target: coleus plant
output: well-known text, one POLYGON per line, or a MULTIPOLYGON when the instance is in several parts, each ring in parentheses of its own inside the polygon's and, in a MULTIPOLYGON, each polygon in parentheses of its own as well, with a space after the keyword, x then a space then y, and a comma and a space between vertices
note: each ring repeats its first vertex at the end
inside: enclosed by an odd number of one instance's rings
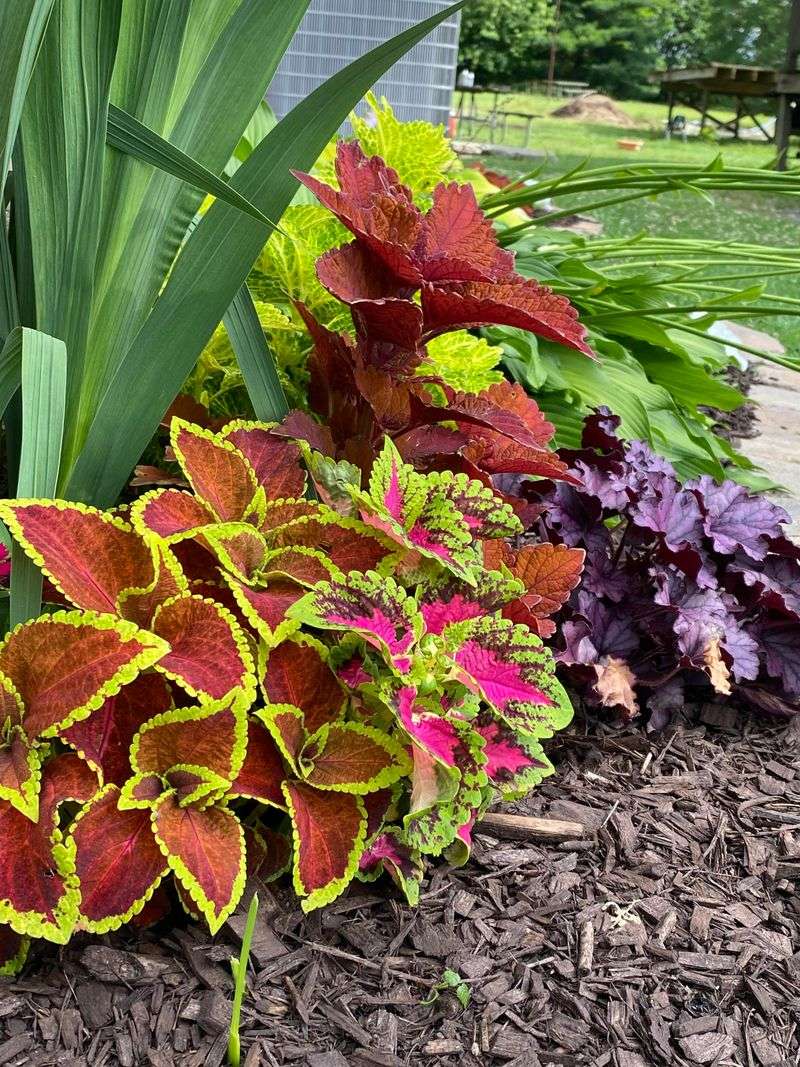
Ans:
POLYGON ((332 456, 355 464, 366 476, 386 434, 392 438, 404 459, 422 469, 448 469, 464 472, 491 486, 493 476, 510 472, 556 478, 565 474, 564 467, 547 447, 554 430, 522 388, 501 380, 477 394, 459 392, 434 375, 417 373, 429 362, 427 344, 449 332, 498 323, 522 328, 591 356, 585 332, 568 300, 514 272, 514 255, 500 248, 490 221, 480 211, 471 185, 439 183, 433 191, 430 210, 423 213, 396 174, 379 156, 367 158, 357 142, 339 142, 336 158, 337 189, 306 173, 296 175, 354 236, 354 241, 324 253, 317 262, 317 276, 325 289, 350 309, 356 334, 334 332, 316 321, 307 307, 298 306, 315 344, 309 363, 309 407, 325 423, 322 428, 307 414, 293 411, 284 422, 285 432, 332 456))
POLYGON ((16 628, 0 646, 0 692, 5 706, 0 754, 0 838, 5 856, 0 912, 0 967, 17 968, 31 936, 65 943, 74 929, 101 933, 163 912, 173 898, 216 931, 236 907, 248 875, 276 876, 289 868, 305 909, 331 901, 356 876, 371 879, 385 870, 415 899, 425 854, 466 858, 473 823, 495 796, 519 796, 552 771, 541 742, 570 720, 571 708, 539 636, 578 580, 584 554, 580 548, 529 545, 510 554, 503 543, 523 530, 515 510, 483 484, 457 472, 416 472, 387 440, 365 487, 343 479, 337 508, 310 497, 299 446, 265 424, 233 422, 216 433, 175 418, 171 444, 191 492, 168 488, 146 493, 130 507, 110 513, 63 501, 16 500, 0 503, 0 515, 19 545, 47 576, 47 601, 69 607, 16 628))
POLYGON ((800 547, 783 534, 789 518, 783 508, 731 481, 716 483, 707 475, 682 483, 668 462, 640 441, 625 441, 618 435, 619 419, 603 408, 585 420, 581 449, 559 453, 581 485, 529 483, 526 490, 545 511, 540 521, 541 532, 555 543, 586 550, 586 565, 581 584, 558 616, 557 659, 566 678, 596 703, 620 707, 626 716, 635 715, 644 701, 655 723, 663 722, 684 704, 688 692, 730 694, 769 714, 792 714, 800 711, 800 547))

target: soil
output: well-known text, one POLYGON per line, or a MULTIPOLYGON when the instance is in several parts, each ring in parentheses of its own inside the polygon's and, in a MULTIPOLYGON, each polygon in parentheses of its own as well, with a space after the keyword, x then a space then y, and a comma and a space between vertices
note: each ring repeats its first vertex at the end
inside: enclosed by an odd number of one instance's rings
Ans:
MULTIPOLYGON (((582 720, 550 747, 559 771, 516 810, 583 823, 585 836, 553 844, 482 831, 466 868, 434 867, 416 911, 401 903, 391 885, 357 885, 325 911, 303 916, 287 885, 264 887, 241 1026, 246 1066, 294 1064, 311 1067, 397 1067, 430 1063, 450 1067, 531 1067, 589 1065, 620 1067, 703 1064, 773 1067, 799 1063, 800 1040, 800 717, 787 723, 760 722, 720 705, 707 705, 659 735, 582 720), (466 1009, 454 993, 437 988, 446 969, 458 973, 471 995, 466 1009)), ((22 977, 0 984, 0 1065, 77 1067, 215 1065, 224 1063, 232 983, 227 966, 243 921, 240 913, 213 942, 195 926, 78 939, 66 949, 38 948, 22 977)))
MULTIPOLYGON (((714 417, 713 431, 730 442, 754 438, 761 432, 758 426, 758 411, 756 403, 748 402, 733 411, 725 411, 708 407, 701 407, 700 410, 714 417)), ((757 365, 750 364, 744 370, 736 366, 729 366, 722 374, 723 379, 746 396, 749 396, 753 386, 760 384, 761 380, 757 365)))
POLYGON ((637 122, 621 108, 617 104, 614 100, 605 94, 594 92, 588 92, 574 98, 567 103, 552 111, 550 117, 574 119, 585 122, 612 125, 627 129, 636 128, 637 122))

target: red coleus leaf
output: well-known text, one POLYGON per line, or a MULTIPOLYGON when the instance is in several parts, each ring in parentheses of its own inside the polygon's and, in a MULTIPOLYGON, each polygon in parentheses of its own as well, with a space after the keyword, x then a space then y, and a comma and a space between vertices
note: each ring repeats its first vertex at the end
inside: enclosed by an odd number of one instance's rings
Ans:
POLYGON ((323 725, 339 718, 343 709, 346 696, 334 673, 321 654, 316 645, 300 641, 287 640, 270 650, 264 666, 262 684, 266 700, 272 704, 292 704, 302 711, 306 728, 311 734, 323 725))
POLYGON ((246 860, 243 830, 236 816, 225 807, 216 805, 202 809, 191 807, 180 807, 174 794, 168 792, 157 804, 153 814, 153 826, 158 843, 173 873, 206 920, 212 933, 216 932, 235 908, 244 889, 246 860))
POLYGON ((127 622, 90 614, 59 612, 16 627, 0 645, 0 671, 11 680, 22 700, 25 710, 23 726, 28 737, 52 736, 65 727, 86 717, 142 670, 158 661, 168 651, 165 642, 127 622))
POLYGON ((5 730, 6 738, 0 750, 0 800, 7 801, 24 814, 33 819, 38 816, 38 796, 40 777, 40 753, 27 739, 21 726, 7 726, 5 730))
POLYGON ((159 607, 152 622, 152 630, 169 643, 170 651, 158 662, 158 668, 181 685, 192 695, 220 699, 233 690, 250 691, 253 686, 253 663, 244 635, 235 619, 222 605, 201 597, 187 594, 168 601, 159 607))
POLYGON ((365 794, 391 785, 410 769, 408 760, 401 746, 386 734, 378 730, 356 722, 324 724, 304 746, 300 759, 306 783, 320 789, 328 789, 357 794, 365 794))
POLYGON ((355 874, 365 838, 366 814, 361 798, 350 794, 318 790, 299 782, 286 782, 283 787, 292 819, 294 843, 294 884, 304 910, 311 910, 335 899, 347 886, 355 874))
POLYGON ((472 439, 461 451, 461 455, 478 469, 489 474, 523 474, 535 478, 555 479, 579 485, 579 479, 569 473, 567 464, 560 459, 555 452, 523 445, 495 431, 483 430, 473 434, 472 439))
POLYGON ((226 425, 219 436, 231 442, 250 464, 260 485, 264 488, 267 498, 274 500, 301 497, 305 489, 306 475, 301 463, 300 451, 295 443, 275 434, 262 424, 240 420, 226 425))
POLYGON ((163 489, 144 494, 134 505, 132 513, 133 520, 139 530, 153 533, 168 542, 183 538, 188 534, 214 522, 214 515, 199 499, 190 493, 175 489, 163 489))
POLYGON ((438 185, 434 190, 432 208, 425 217, 422 254, 423 262, 422 272, 427 282, 448 281, 498 280, 508 277, 513 271, 514 255, 498 246, 492 223, 479 208, 473 187, 468 184, 451 183, 438 185))
POLYGON ((314 549, 305 546, 279 549, 269 554, 264 564, 260 577, 267 580, 274 577, 287 578, 309 588, 314 586, 317 582, 328 579, 335 573, 326 556, 314 549))
MULTIPOLYGON (((502 541, 485 541, 483 548, 485 566, 498 571, 503 564, 525 587, 525 595, 504 609, 504 616, 529 625, 533 616, 534 629, 541 633, 543 627, 537 623, 558 611, 580 580, 585 557, 583 549, 545 543, 525 546, 515 551, 502 541)), ((543 629, 549 634, 553 632, 552 624, 543 629)))
POLYGON ((264 721, 281 752, 289 764, 296 772, 298 759, 308 736, 304 725, 303 712, 292 704, 267 704, 265 708, 257 710, 256 715, 264 721))
POLYGON ((231 796, 250 798, 283 807, 284 801, 280 786, 286 776, 280 755, 268 731, 258 722, 252 720, 248 722, 247 747, 244 761, 231 787, 231 796))
POLYGON ((145 722, 167 711, 172 704, 169 684, 163 676, 152 672, 139 676, 113 696, 105 700, 103 704, 86 719, 61 731, 60 737, 73 748, 101 774, 103 783, 123 784, 131 774, 129 751, 133 737, 145 722))
POLYGON ((373 570, 391 551, 377 537, 373 537, 365 525, 354 520, 327 514, 324 519, 311 517, 300 520, 276 532, 272 540, 277 546, 305 546, 317 550, 342 572, 373 570))
POLYGON ((14 976, 21 970, 26 960, 30 945, 30 939, 14 931, 10 926, 2 925, 0 929, 0 977, 14 976))
POLYGON ((134 740, 131 749, 131 764, 137 773, 151 773, 163 776, 171 769, 179 765, 205 769, 231 783, 236 777, 244 760, 247 732, 245 716, 231 700, 202 707, 192 707, 172 710, 153 718, 144 725, 134 740))
POLYGON ((451 330, 493 325, 506 325, 526 330, 594 357, 594 353, 585 340, 586 330, 578 321, 578 312, 566 297, 555 293, 535 280, 514 275, 500 282, 473 281, 451 284, 446 288, 431 285, 423 288, 422 305, 426 336, 431 337, 451 330))
POLYGON ((239 522, 212 525, 205 528, 201 534, 202 544, 212 552, 223 567, 244 581, 248 581, 255 576, 264 564, 267 548, 267 543, 263 534, 251 525, 239 522))
POLYGON ((219 521, 236 521, 245 517, 258 488, 258 482, 253 469, 243 455, 230 442, 219 436, 178 419, 173 419, 171 433, 172 446, 188 481, 199 498, 214 514, 219 521))
POLYGON ((305 594, 306 590, 295 582, 280 579, 270 580, 264 588, 251 588, 229 574, 225 578, 242 612, 252 627, 267 641, 277 641, 298 628, 297 624, 287 618, 288 612, 292 605, 305 594))
POLYGON ((245 827, 245 838, 247 854, 247 879, 258 876, 260 880, 268 882, 287 872, 291 865, 291 844, 289 838, 284 834, 263 825, 257 832, 245 827))
POLYGON ((39 501, 21 500, 0 504, 0 515, 24 551, 50 579, 58 590, 76 607, 116 614, 119 595, 125 590, 147 588, 154 583, 156 575, 153 549, 123 520, 84 505, 59 501, 39 501))
POLYGON ((96 934, 116 929, 142 911, 166 872, 167 865, 153 834, 149 809, 118 809, 119 789, 114 785, 109 785, 87 804, 76 819, 69 842, 80 887, 81 926, 96 934))

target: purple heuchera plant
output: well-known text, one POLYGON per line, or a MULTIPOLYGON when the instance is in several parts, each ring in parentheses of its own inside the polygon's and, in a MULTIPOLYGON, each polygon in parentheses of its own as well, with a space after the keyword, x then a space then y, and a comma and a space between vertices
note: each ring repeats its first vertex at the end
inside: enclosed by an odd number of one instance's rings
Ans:
POLYGON ((706 475, 682 485, 669 463, 640 441, 623 442, 618 433, 619 419, 603 407, 586 419, 581 449, 559 453, 583 485, 527 483, 532 497, 547 507, 540 524, 551 542, 585 548, 587 555, 582 583, 561 611, 557 657, 567 678, 600 704, 621 707, 628 716, 638 713, 641 700, 658 722, 684 703, 686 686, 704 685, 728 696, 735 688, 738 696, 766 712, 788 715, 800 711, 800 547, 784 537, 783 526, 790 520, 783 508, 733 482, 716 483, 706 475))

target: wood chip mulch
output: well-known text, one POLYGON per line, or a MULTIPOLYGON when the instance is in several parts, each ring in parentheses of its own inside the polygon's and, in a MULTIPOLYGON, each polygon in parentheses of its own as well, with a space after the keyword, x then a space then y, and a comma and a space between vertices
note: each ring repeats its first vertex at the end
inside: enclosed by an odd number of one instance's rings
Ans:
MULTIPOLYGON (((721 706, 705 706, 691 720, 654 737, 601 725, 578 727, 554 750, 560 772, 517 810, 582 822, 586 836, 553 844, 480 834, 470 864, 461 870, 435 867, 417 911, 402 905, 389 886, 358 886, 324 912, 304 917, 284 885, 264 889, 241 1028, 246 1066, 296 1064, 312 1067, 394 1067, 431 1063, 445 1067, 579 1065, 626 1067, 697 1064, 781 1067, 800 1062, 800 718, 786 726, 748 720, 721 706), (437 989, 445 970, 457 972, 471 993, 465 1010, 454 993, 437 989)), ((194 927, 78 940, 65 951, 48 948, 36 954, 21 977, 0 983, 0 1065, 76 1067, 206 1065, 224 1064, 232 985, 227 964, 244 920, 238 913, 214 943, 194 927)))

